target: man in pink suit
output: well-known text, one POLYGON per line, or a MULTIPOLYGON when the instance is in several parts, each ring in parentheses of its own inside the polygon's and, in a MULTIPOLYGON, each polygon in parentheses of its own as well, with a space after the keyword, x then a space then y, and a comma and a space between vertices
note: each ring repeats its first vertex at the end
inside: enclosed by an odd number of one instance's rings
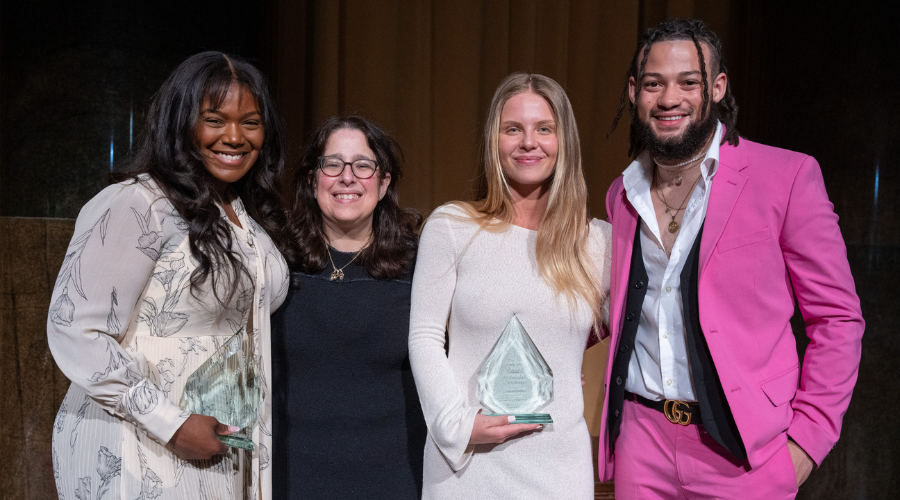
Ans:
POLYGON ((599 463, 600 479, 615 481, 617 499, 735 498, 746 499, 794 498, 801 483, 836 444, 857 376, 864 325, 842 238, 817 162, 807 155, 757 144, 740 138, 735 127, 737 107, 730 91, 720 40, 700 21, 675 19, 648 30, 637 46, 616 123, 628 97, 631 111, 630 142, 636 159, 609 188, 606 207, 613 226, 609 356, 599 463), (801 368, 790 323, 797 300, 810 340, 801 368))

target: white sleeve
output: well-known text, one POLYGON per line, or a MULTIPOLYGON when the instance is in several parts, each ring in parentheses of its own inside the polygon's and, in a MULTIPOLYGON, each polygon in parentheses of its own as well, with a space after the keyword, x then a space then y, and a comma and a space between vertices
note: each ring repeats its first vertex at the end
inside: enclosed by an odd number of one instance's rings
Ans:
POLYGON ((53 290, 47 325, 49 347, 59 367, 72 383, 84 389, 89 396, 109 413, 135 423, 151 437, 165 444, 190 415, 179 408, 148 378, 149 370, 144 355, 132 356, 118 344, 130 322, 137 314, 143 292, 154 270, 164 239, 158 211, 169 205, 164 199, 158 199, 139 184, 117 184, 107 188, 86 204, 77 218, 75 230, 53 290))
POLYGON ((608 223, 604 221, 594 220, 597 226, 598 232, 601 236, 600 240, 601 256, 598 262, 598 269, 601 279, 601 292, 603 299, 601 325, 602 328, 609 332, 610 283, 611 271, 611 256, 612 226, 608 223))
POLYGON ((412 288, 409 347, 410 362, 429 432, 429 436, 439 448, 453 470, 460 470, 471 457, 473 449, 469 442, 476 414, 481 410, 469 405, 460 390, 445 352, 445 334, 457 281, 457 267, 459 252, 452 228, 452 219, 440 213, 440 209, 426 223, 420 241, 412 288))

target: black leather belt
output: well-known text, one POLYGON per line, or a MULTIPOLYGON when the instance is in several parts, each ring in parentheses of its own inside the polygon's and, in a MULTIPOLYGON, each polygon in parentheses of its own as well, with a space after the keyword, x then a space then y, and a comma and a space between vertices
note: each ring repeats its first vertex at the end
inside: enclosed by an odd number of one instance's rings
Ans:
POLYGON ((680 401, 674 400, 654 401, 625 390, 625 399, 636 402, 646 407, 663 413, 670 422, 685 426, 691 424, 702 425, 702 420, 698 403, 680 401))

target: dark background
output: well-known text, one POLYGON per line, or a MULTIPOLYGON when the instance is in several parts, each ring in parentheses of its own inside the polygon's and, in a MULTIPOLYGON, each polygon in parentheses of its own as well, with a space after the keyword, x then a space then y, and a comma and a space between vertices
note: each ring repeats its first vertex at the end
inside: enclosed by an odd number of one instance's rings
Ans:
MULTIPOLYGON (((141 129, 148 100, 173 68, 188 55, 204 50, 219 50, 248 58, 270 76, 289 130, 293 157, 308 132, 332 113, 361 110, 396 134, 406 153, 407 173, 401 192, 403 203, 427 211, 446 201, 467 196, 474 172, 479 128, 494 87, 511 70, 528 70, 548 74, 566 87, 578 118, 594 216, 604 218, 603 193, 627 165, 627 125, 606 138, 637 36, 645 28, 674 15, 705 19, 724 41, 733 90, 740 108, 738 130, 750 140, 811 154, 820 162, 829 194, 836 208, 867 325, 859 378, 838 445, 801 490, 800 498, 870 499, 897 498, 900 463, 900 432, 896 423, 900 344, 893 329, 899 322, 893 289, 900 281, 900 241, 896 206, 900 184, 900 121, 894 117, 899 108, 900 46, 891 2, 859 1, 694 0, 571 1, 268 0, 246 1, 68 2, 40 0, 0 3, 0 349, 0 449, 0 498, 47 498, 55 496, 50 460, 50 428, 67 384, 47 352, 44 326, 50 290, 71 232, 71 222, 83 204, 107 184, 107 174, 124 163, 141 129)), ((806 349, 801 321, 796 321, 799 351, 806 349)), ((603 368, 586 365, 589 380, 603 368)), ((587 421, 599 418, 589 406, 587 421)))
POLYGON ((183 59, 201 50, 220 50, 258 60, 263 52, 264 12, 260 1, 219 0, 215 2, 164 1, 152 2, 82 2, 41 0, 25 2, 4 1, 0 13, 0 83, 2 102, 0 128, 0 216, 75 217, 83 204, 107 184, 108 172, 125 161, 142 126, 149 99, 172 70, 183 59))

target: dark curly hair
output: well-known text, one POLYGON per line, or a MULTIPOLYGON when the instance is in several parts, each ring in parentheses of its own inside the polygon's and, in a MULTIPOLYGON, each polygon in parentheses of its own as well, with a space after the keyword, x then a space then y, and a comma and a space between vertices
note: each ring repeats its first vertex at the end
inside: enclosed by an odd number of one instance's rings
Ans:
MULTIPOLYGON (((629 141, 630 145, 629 156, 636 156, 646 147, 637 129, 636 107, 628 98, 628 84, 631 77, 637 82, 635 93, 635 102, 641 91, 640 84, 651 47, 655 42, 690 40, 694 43, 698 54, 703 81, 703 106, 701 116, 705 116, 710 106, 709 89, 710 84, 707 76, 706 63, 702 49, 701 43, 706 45, 710 52, 712 68, 717 68, 711 75, 728 74, 724 59, 722 46, 720 41, 713 31, 700 20, 675 18, 663 22, 653 28, 648 29, 640 39, 625 78, 625 85, 621 95, 618 109, 607 137, 615 130, 622 115, 626 101, 629 105, 631 120, 629 141)), ((719 103, 715 103, 713 111, 726 128, 722 143, 737 145, 739 141, 739 134, 736 126, 738 107, 731 91, 730 81, 728 80, 725 93, 719 103)))
POLYGON ((279 184, 284 169, 285 143, 284 127, 264 76, 253 65, 238 58, 218 52, 208 51, 189 57, 174 70, 151 100, 144 129, 140 137, 137 152, 122 171, 111 176, 114 183, 129 180, 139 182, 138 175, 147 174, 153 179, 187 225, 191 255, 199 263, 190 278, 192 294, 211 277, 216 300, 223 304, 229 301, 236 287, 230 285, 242 274, 249 275, 232 246, 232 234, 217 205, 219 198, 213 186, 214 179, 204 166, 204 159, 195 135, 202 104, 206 99, 214 110, 222 106, 231 85, 236 84, 252 95, 258 105, 265 134, 264 141, 257 160, 248 173, 230 186, 242 200, 248 213, 270 236, 278 248, 284 248, 284 229, 285 217, 281 207, 279 184), (220 296, 220 290, 230 290, 225 298, 220 296))
POLYGON ((291 237, 290 248, 284 252, 293 270, 314 274, 325 268, 329 261, 327 240, 324 232, 322 213, 316 198, 315 171, 318 167, 318 159, 322 154, 330 135, 339 129, 353 129, 363 133, 378 162, 378 175, 384 178, 385 174, 390 174, 391 180, 384 197, 376 204, 373 216, 373 242, 361 252, 358 258, 369 274, 376 279, 398 279, 410 270, 414 262, 418 241, 418 229, 422 220, 421 216, 415 209, 404 209, 399 206, 397 188, 402 176, 402 152, 397 141, 371 121, 359 115, 332 116, 312 134, 294 171, 293 198, 288 209, 287 222, 287 232, 291 237))

